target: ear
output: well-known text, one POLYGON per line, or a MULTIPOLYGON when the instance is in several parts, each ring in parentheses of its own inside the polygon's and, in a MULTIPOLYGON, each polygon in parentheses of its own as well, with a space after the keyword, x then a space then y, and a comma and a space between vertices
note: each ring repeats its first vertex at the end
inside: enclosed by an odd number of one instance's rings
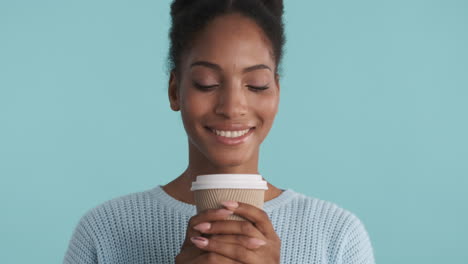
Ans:
POLYGON ((279 74, 275 74, 275 83, 278 89, 278 94, 280 91, 280 78, 279 74))
POLYGON ((171 109, 174 111, 179 111, 180 109, 180 98, 179 94, 178 83, 175 73, 175 71, 171 71, 169 82, 168 93, 170 104, 171 109))

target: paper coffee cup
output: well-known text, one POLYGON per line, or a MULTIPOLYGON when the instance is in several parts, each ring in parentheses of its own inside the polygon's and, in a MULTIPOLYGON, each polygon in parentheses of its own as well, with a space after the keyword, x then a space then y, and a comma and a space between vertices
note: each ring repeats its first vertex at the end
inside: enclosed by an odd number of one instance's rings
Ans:
MULTIPOLYGON (((262 176, 258 174, 212 174, 208 175, 200 175, 196 177, 196 181, 192 183, 191 191, 193 191, 197 210, 197 213, 207 209, 216 209, 225 208, 220 202, 231 200, 250 204, 258 208, 263 209, 264 199, 264 192, 268 189, 266 181, 262 180, 262 176)), ((228 217, 227 220, 232 220, 245 221, 246 219, 235 214, 228 217)))

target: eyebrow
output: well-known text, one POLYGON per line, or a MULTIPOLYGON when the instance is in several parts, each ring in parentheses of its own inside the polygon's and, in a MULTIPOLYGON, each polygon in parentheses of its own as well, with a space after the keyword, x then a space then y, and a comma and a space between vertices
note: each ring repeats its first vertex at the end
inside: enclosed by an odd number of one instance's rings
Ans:
MULTIPOLYGON (((190 67, 199 66, 204 66, 213 69, 217 71, 222 71, 222 68, 217 64, 212 63, 207 61, 196 61, 190 65, 190 67)), ((262 69, 266 69, 272 71, 271 68, 264 64, 259 64, 251 66, 248 67, 243 69, 243 73, 251 72, 252 71, 262 69)))

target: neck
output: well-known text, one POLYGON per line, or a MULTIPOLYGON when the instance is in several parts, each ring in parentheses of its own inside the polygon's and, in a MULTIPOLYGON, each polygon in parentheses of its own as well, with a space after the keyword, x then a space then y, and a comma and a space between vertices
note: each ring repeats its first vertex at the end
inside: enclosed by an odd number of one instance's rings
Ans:
MULTIPOLYGON (((193 194, 190 190, 192 182, 196 180, 196 176, 200 175, 209 174, 260 174, 258 171, 258 153, 245 164, 237 166, 217 166, 207 160, 205 156, 200 153, 195 153, 189 149, 189 164, 186 170, 178 177, 163 187, 165 192, 177 200, 190 204, 195 204, 193 194)), ((281 194, 282 191, 274 186, 267 182, 268 190, 265 191, 265 201, 271 200, 281 194)))
MULTIPOLYGON (((191 174, 188 169, 177 178, 164 186, 163 185, 163 190, 169 195, 173 197, 173 198, 182 202, 190 204, 195 205, 195 202, 192 191, 190 190, 192 182, 195 180, 196 176, 201 174, 191 174)), ((268 190, 265 191, 265 202, 275 198, 283 192, 280 189, 267 182, 268 190)))

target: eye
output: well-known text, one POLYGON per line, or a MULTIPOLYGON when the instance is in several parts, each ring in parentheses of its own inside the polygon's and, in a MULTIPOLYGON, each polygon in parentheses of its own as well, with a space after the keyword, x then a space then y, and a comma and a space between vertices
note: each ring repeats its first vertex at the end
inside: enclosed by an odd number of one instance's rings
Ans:
MULTIPOLYGON (((202 85, 196 82, 193 82, 193 85, 198 89, 202 91, 209 91, 214 89, 212 88, 215 88, 219 86, 218 84, 210 85, 202 85)), ((259 86, 247 85, 247 87, 251 89, 255 92, 259 92, 267 89, 270 87, 267 85, 263 86, 259 86)))
POLYGON ((200 83, 193 82, 193 85, 198 89, 202 91, 209 91, 218 86, 217 84, 213 85, 207 85, 209 86, 198 84, 200 83))
POLYGON ((257 86, 247 85, 247 87, 253 89, 254 92, 258 92, 268 89, 269 87, 268 85, 262 86, 257 86))

